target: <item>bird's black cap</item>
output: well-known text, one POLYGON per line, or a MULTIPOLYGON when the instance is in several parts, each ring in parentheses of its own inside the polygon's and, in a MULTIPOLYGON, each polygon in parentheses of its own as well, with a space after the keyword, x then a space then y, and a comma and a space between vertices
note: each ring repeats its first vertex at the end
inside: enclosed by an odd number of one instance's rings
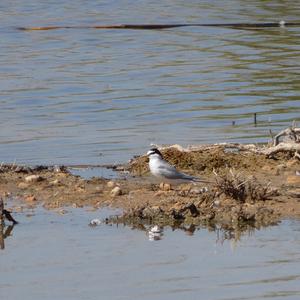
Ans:
POLYGON ((161 156, 162 158, 162 155, 160 151, 156 148, 151 148, 153 149, 150 149, 147 153, 148 156, 153 154, 157 154, 161 156))

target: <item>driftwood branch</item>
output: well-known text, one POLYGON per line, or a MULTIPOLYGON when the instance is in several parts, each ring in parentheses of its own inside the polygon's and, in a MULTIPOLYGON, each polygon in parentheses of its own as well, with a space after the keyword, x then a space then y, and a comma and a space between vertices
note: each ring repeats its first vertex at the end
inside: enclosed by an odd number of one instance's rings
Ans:
POLYGON ((4 243, 5 238, 9 236, 15 224, 19 223, 12 217, 10 212, 5 209, 4 208, 4 202, 2 198, 0 196, 0 249, 4 249, 5 247, 5 241, 4 243), (5 224, 4 220, 5 218, 13 223, 13 224, 5 228, 5 224))
POLYGON ((269 156, 282 152, 291 152, 295 153, 300 152, 300 144, 294 143, 281 143, 276 146, 275 146, 262 150, 262 154, 269 156))
POLYGON ((187 147, 182 147, 181 145, 175 144, 167 146, 164 145, 152 144, 149 146, 158 148, 161 150, 172 148, 176 149, 181 152, 205 151, 207 151, 217 149, 229 149, 241 151, 255 152, 259 153, 260 151, 258 147, 256 145, 252 144, 248 144, 230 143, 215 143, 217 144, 191 145, 187 147))
POLYGON ((293 152, 295 157, 299 159, 300 145, 300 128, 296 128, 296 122, 294 121, 292 126, 279 132, 274 138, 273 141, 273 146, 264 150, 263 153, 269 156, 276 154, 280 152, 293 152), (282 141, 279 140, 282 139, 282 141))
POLYGON ((154 146, 162 150, 170 148, 174 148, 182 152, 204 151, 208 151, 216 149, 222 149, 225 151, 249 152, 266 155, 266 156, 271 157, 271 156, 281 152, 287 152, 294 153, 295 158, 300 158, 300 128, 296 128, 294 124, 292 127, 281 131, 274 137, 273 146, 260 146, 253 144, 226 143, 219 143, 211 145, 192 145, 185 148, 177 144, 169 146, 166 146, 151 144, 151 146, 154 146), (284 136, 284 141, 280 143, 280 139, 284 136))
POLYGON ((101 25, 92 25, 84 26, 86 25, 68 26, 53 26, 31 27, 17 27, 18 30, 32 31, 41 30, 47 31, 47 30, 70 29, 117 29, 140 30, 157 30, 174 28, 181 27, 219 27, 235 29, 249 29, 272 28, 281 27, 300 26, 300 22, 286 22, 282 20, 278 22, 256 23, 214 23, 208 24, 202 23, 193 23, 171 24, 123 24, 101 25))
POLYGON ((8 210, 4 209, 4 203, 2 198, 0 198, 0 223, 4 224, 5 217, 8 221, 10 221, 14 224, 18 224, 18 222, 13 218, 11 214, 8 210))
POLYGON ((300 141, 300 128, 295 128, 291 127, 283 130, 277 134, 274 138, 273 146, 277 146, 280 142, 279 139, 282 137, 284 137, 286 141, 294 142, 295 143, 299 143, 300 141))

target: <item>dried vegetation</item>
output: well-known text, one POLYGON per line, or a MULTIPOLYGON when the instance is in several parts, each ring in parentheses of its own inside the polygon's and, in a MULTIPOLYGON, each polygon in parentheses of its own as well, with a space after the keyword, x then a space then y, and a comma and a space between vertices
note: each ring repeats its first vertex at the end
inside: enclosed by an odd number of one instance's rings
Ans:
POLYGON ((254 202, 263 200, 264 201, 268 199, 277 192, 271 188, 271 182, 264 184, 260 183, 254 176, 250 176, 246 177, 240 173, 236 172, 235 170, 229 169, 228 172, 224 173, 221 175, 214 171, 216 184, 216 188, 219 193, 229 197, 242 203, 246 202, 248 200, 254 202))

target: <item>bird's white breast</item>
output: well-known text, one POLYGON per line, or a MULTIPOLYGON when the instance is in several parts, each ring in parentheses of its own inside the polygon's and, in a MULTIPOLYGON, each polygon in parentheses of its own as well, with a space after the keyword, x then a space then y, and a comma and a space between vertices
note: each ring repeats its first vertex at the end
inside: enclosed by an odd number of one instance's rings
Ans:
POLYGON ((159 169, 159 167, 161 164, 161 159, 158 155, 156 156, 157 155, 152 155, 150 158, 149 163, 149 167, 152 174, 156 176, 161 176, 159 169))

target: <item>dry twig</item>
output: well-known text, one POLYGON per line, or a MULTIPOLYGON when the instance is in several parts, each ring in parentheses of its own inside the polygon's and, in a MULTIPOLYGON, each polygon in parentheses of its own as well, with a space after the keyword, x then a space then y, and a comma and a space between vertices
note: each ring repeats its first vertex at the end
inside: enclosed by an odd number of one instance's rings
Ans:
POLYGON ((231 198, 241 202, 245 202, 247 198, 252 201, 267 200, 272 193, 272 189, 270 187, 270 183, 266 185, 259 183, 255 177, 251 176, 245 179, 241 174, 237 173, 230 169, 228 173, 224 175, 219 175, 214 171, 216 182, 216 186, 219 192, 231 198))

